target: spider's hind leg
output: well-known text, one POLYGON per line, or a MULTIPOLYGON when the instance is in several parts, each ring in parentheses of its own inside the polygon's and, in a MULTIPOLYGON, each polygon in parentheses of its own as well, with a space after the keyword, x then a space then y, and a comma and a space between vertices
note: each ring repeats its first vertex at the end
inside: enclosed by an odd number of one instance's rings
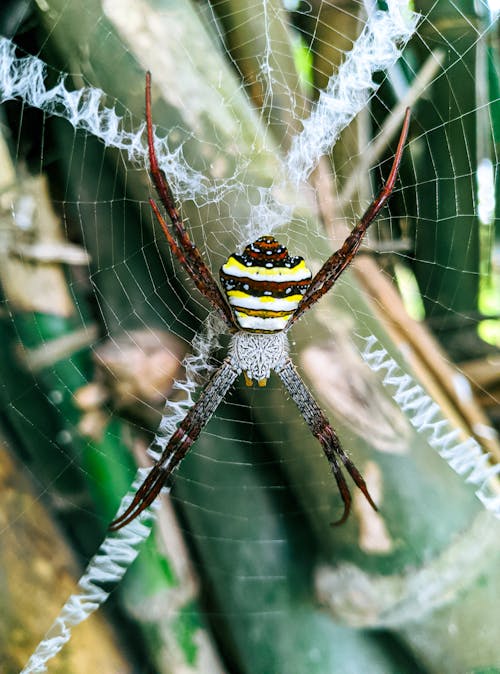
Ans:
POLYGON ((342 448, 337 434, 303 382, 289 357, 276 371, 291 397, 294 401, 313 434, 320 442, 334 476, 344 504, 344 511, 341 518, 333 524, 341 524, 346 521, 349 514, 352 500, 349 489, 341 468, 341 462, 359 489, 360 489, 374 510, 378 510, 369 492, 366 484, 361 474, 342 448))
POLYGON ((349 514, 351 503, 351 498, 349 490, 338 461, 339 458, 356 485, 362 492, 369 503, 376 512, 378 509, 369 492, 365 481, 353 462, 347 455, 343 449, 339 439, 333 428, 320 410, 323 420, 323 426, 321 431, 317 434, 315 434, 322 446, 336 480, 344 505, 344 512, 340 519, 331 524, 338 525, 345 522, 349 514))

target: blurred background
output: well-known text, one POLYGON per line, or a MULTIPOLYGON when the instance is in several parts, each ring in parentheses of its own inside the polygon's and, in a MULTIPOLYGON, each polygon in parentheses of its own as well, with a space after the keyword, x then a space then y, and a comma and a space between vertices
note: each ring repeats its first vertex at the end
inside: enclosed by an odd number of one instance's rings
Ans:
MULTIPOLYGON (((216 277, 225 258, 248 242, 250 212, 270 195, 293 207, 291 221, 273 233, 315 270, 340 245, 388 175, 406 105, 412 108, 410 133, 394 195, 373 227, 357 260, 335 287, 292 331, 292 357, 365 478, 381 512, 373 514, 353 488, 354 512, 344 527, 329 526, 341 513, 341 500, 320 448, 275 377, 264 390, 250 389, 238 381, 180 468, 152 536, 104 608, 77 629, 67 647, 49 664, 49 672, 110 672, 275 674, 500 672, 497 596, 500 591, 500 524, 478 499, 460 469, 459 452, 440 457, 411 410, 405 417, 382 378, 360 357, 371 335, 399 366, 436 404, 435 413, 456 435, 456 444, 473 437, 482 449, 471 469, 496 465, 499 458, 500 392, 500 246, 498 237, 500 112, 499 5, 492 0, 408 3, 421 15, 417 29, 395 66, 374 76, 380 87, 310 177, 308 184, 275 193, 283 158, 317 100, 363 30, 369 13, 387 4, 370 0, 260 2, 152 0, 4 0, 0 9, 0 35, 13 42, 19 59, 34 55, 47 65, 43 78, 47 90, 62 80, 68 90, 102 91, 105 105, 116 110, 125 131, 138 132, 144 120, 144 73, 152 71, 153 117, 171 153, 167 170, 188 228, 216 277)), ((0 437, 0 605, 0 659, 7 674, 19 671, 60 610, 99 545, 152 440, 167 397, 180 397, 172 382, 183 377, 182 361, 210 311, 172 256, 147 203, 153 191, 143 159, 101 140, 90 118, 75 128, 57 106, 30 97, 38 81, 18 60, 15 72, 0 59, 0 437), (26 94, 10 98, 5 84, 21 74, 26 94)), ((228 339, 223 336, 207 367, 221 360, 228 339)), ((499 487, 492 477, 490 511, 499 487)))

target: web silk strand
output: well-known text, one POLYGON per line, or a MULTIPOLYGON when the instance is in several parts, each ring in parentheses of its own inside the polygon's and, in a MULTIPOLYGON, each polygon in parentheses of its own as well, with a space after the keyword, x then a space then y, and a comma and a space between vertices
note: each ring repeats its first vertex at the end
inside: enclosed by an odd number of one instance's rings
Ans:
MULTIPOLYGON (((307 180, 321 158, 331 150, 341 133, 367 104, 378 86, 372 76, 377 72, 384 71, 393 66, 401 56, 405 46, 416 30, 420 15, 409 10, 409 0, 387 0, 387 11, 369 11, 366 25, 350 52, 346 53, 343 63, 331 77, 309 117, 302 122, 303 130, 293 140, 288 154, 284 159, 281 185, 297 185, 307 180)), ((288 223, 293 216, 293 206, 278 202, 274 194, 281 192, 278 187, 275 191, 262 188, 260 202, 253 207, 245 234, 247 239, 251 241, 288 223)))

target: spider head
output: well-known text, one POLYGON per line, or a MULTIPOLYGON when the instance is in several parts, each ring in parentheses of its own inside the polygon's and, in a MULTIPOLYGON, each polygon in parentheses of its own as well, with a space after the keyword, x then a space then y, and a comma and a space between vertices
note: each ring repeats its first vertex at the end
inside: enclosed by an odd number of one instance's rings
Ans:
POLYGON ((289 255, 287 248, 270 235, 261 237, 246 247, 241 255, 232 254, 220 270, 220 280, 238 325, 242 330, 261 333, 273 333, 283 330, 297 307, 310 282, 312 275, 302 257, 289 255))

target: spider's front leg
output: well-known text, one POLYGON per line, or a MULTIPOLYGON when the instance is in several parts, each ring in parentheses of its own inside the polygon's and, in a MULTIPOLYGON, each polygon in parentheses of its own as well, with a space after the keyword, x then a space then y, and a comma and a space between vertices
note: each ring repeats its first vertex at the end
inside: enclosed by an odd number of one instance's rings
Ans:
POLYGON ((129 507, 111 523, 109 529, 113 531, 123 527, 132 521, 142 512, 152 504, 174 471, 186 455, 204 427, 208 422, 238 375, 240 371, 232 362, 230 358, 226 358, 220 367, 212 376, 206 385, 195 405, 191 408, 174 433, 162 454, 136 493, 129 507))
POLYGON ((374 510, 378 510, 369 492, 366 484, 361 474, 342 448, 337 435, 327 418, 316 402, 298 373, 291 360, 287 358, 284 363, 275 369, 291 397, 294 401, 313 434, 320 442, 336 481, 344 504, 344 511, 342 516, 335 524, 341 524, 346 521, 350 511, 351 503, 351 496, 348 486, 341 469, 340 461, 374 510))
POLYGON ((167 241, 173 253, 189 275, 198 289, 208 300, 232 331, 235 327, 232 312, 215 280, 196 246, 189 236, 174 200, 170 187, 162 170, 160 169, 154 145, 154 140, 151 105, 151 74, 146 72, 146 117, 150 172, 159 197, 169 217, 174 236, 172 234, 156 203, 150 198, 150 203, 156 218, 164 231, 167 241))
POLYGON ((410 109, 407 107, 401 132, 389 177, 377 196, 370 205, 359 222, 346 239, 340 249, 331 255, 312 280, 297 308, 287 324, 287 330, 332 287, 341 274, 352 261, 360 248, 364 236, 369 226, 373 222, 393 191, 402 157, 404 147, 408 133, 410 120, 410 109))

